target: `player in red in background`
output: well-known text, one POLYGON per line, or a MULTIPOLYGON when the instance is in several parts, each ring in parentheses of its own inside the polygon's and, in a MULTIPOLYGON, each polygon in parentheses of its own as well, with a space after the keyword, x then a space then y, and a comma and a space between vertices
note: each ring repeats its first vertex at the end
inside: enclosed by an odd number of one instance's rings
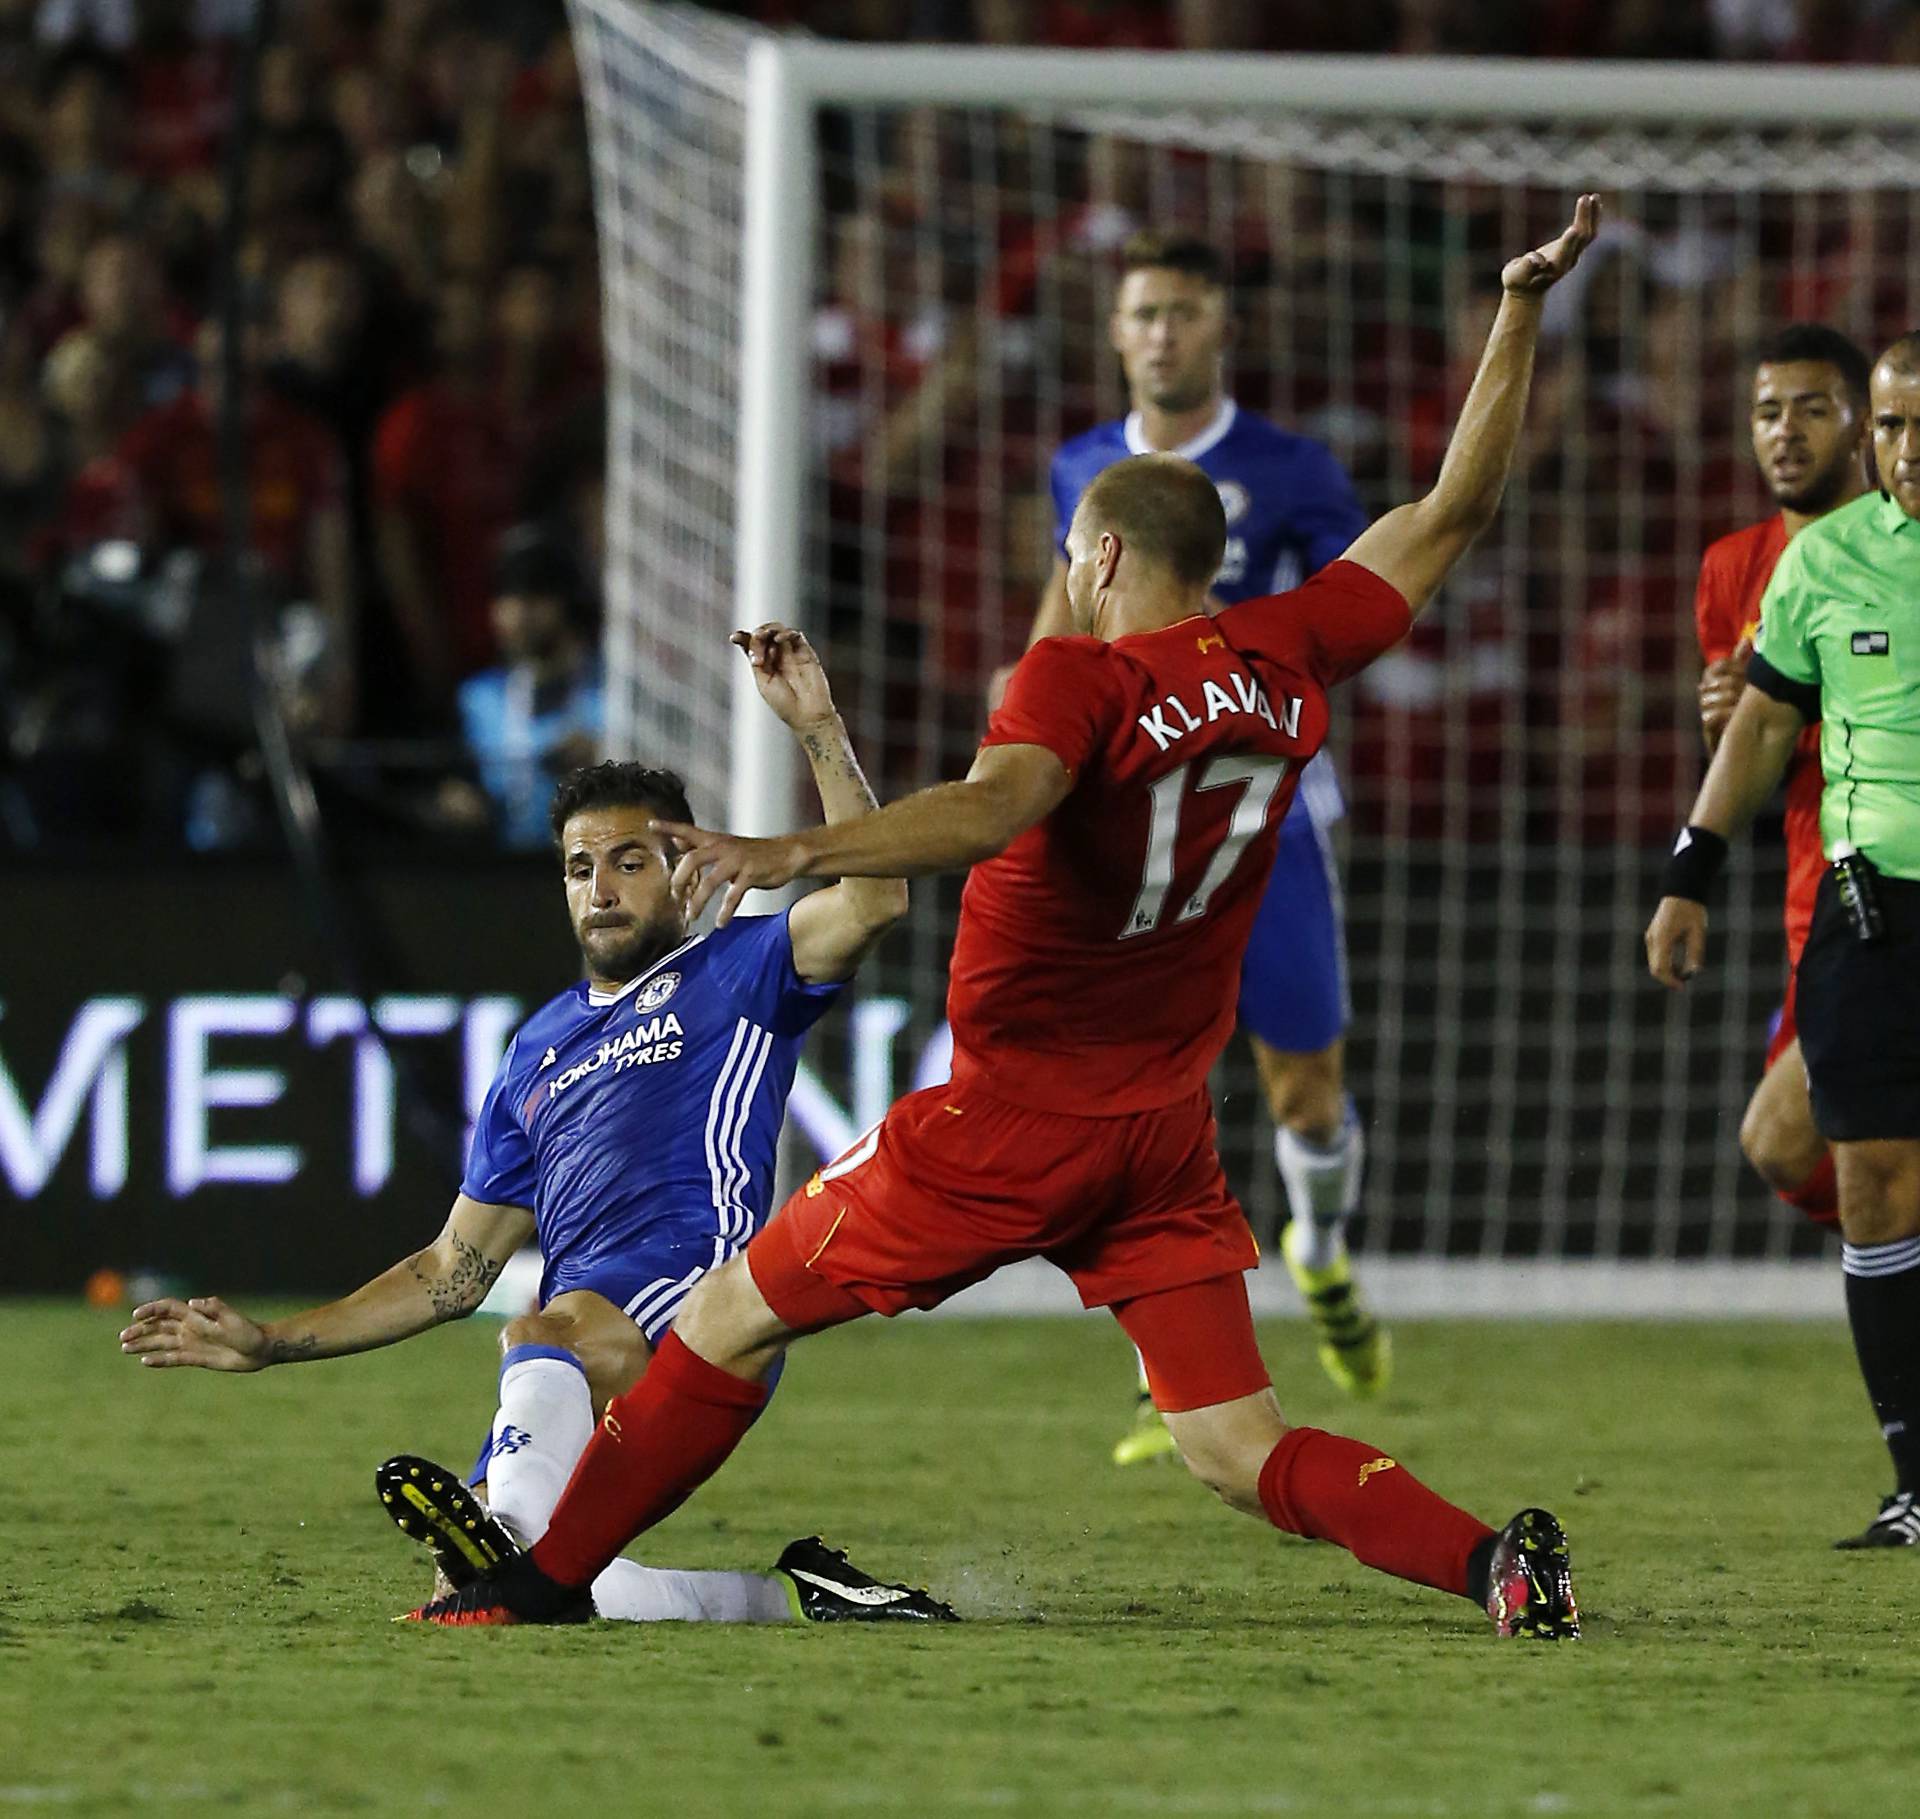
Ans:
POLYGON ((1197 466, 1171 455, 1136 456, 1104 470, 1084 492, 1067 537, 1072 636, 1038 641, 1018 666, 969 776, 832 827, 761 841, 666 826, 686 850, 675 875, 694 915, 719 891, 724 922, 747 891, 810 876, 918 875, 971 866, 951 969, 952 1081, 911 1096, 793 1198, 742 1255, 695 1287, 637 1388, 614 1399, 536 1548, 416 1616, 452 1626, 584 1619, 588 1584, 631 1538, 679 1506, 732 1453, 766 1398, 765 1375, 793 1338, 873 1313, 932 1306, 1011 1260, 1042 1255, 1067 1272, 1088 1306, 1108 1305, 1136 1346, 1186 1464, 1228 1503, 1289 1533, 1338 1542, 1371 1567, 1480 1602, 1503 1634, 1579 1634, 1564 1534, 1545 1510, 1525 1509, 1499 1532, 1445 1501, 1377 1447, 1283 1421, 1255 1340, 1243 1275, 1255 1248, 1219 1165, 1206 1075, 1234 1028, 1237 971, 1297 774, 1327 736, 1328 690, 1393 645, 1496 511, 1525 410, 1544 293, 1573 266, 1598 225, 1598 199, 1584 196, 1560 238, 1506 266, 1501 309, 1438 482, 1424 499, 1389 513, 1302 589, 1206 613, 1227 530, 1216 489, 1197 466))
MULTIPOLYGON (((1825 326, 1801 324, 1781 329, 1758 351, 1750 423, 1754 454, 1779 513, 1711 544, 1702 558, 1696 601, 1696 621, 1704 668, 1699 687, 1700 720, 1711 755, 1745 686, 1747 662, 1765 589, 1786 543, 1807 524, 1856 498, 1866 489, 1862 458, 1869 431, 1868 389, 1871 361, 1849 338, 1825 326)), ((1819 828, 1822 775, 1817 724, 1803 729, 1785 784, 1787 990, 1767 1045, 1763 1074, 1743 1117, 1739 1141, 1748 1160, 1776 1194, 1822 1224, 1837 1224, 1838 1207, 1831 1153, 1814 1125, 1795 1023, 1794 981, 1825 862, 1819 828)))

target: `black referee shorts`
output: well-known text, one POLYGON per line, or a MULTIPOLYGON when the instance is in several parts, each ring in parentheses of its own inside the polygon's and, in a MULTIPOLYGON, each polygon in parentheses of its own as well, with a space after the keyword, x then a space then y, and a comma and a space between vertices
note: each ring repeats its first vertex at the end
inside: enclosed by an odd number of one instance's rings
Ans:
POLYGON ((1830 871, 1819 884, 1811 930, 1799 964, 1796 992, 1797 1021, 1815 1124, 1824 1138, 1837 1142, 1920 1138, 1920 882, 1877 876, 1874 881, 1884 921, 1884 935, 1872 944, 1858 941, 1830 871))

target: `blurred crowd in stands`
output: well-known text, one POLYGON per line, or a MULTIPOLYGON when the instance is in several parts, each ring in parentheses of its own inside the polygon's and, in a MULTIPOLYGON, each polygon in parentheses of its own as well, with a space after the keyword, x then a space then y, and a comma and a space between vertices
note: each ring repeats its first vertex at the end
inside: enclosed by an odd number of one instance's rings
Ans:
POLYGON ((1920 61, 1920 14, 1909 0, 1347 0, 1336 6, 1321 0, 753 0, 720 8, 775 26, 803 25, 823 34, 868 40, 917 39, 1008 44, 1046 43, 1072 47, 1434 54, 1482 54, 1673 59, 1711 57, 1822 62, 1920 61))
MULTIPOLYGON (((223 340, 219 239, 244 0, 0 0, 0 851, 53 851, 110 835, 157 847, 226 850, 271 837, 271 813, 248 703, 256 640, 333 806, 360 825, 538 847, 551 772, 595 752, 604 720, 597 654, 605 431, 592 199, 578 71, 559 0, 286 0, 259 74, 259 130, 246 157, 236 346, 223 340), (229 374, 241 381, 251 553, 244 575, 224 578, 220 398, 229 374)), ((938 214, 971 206, 964 131, 907 114, 860 166, 843 143, 829 173, 830 243, 814 341, 832 512, 833 628, 872 647, 874 674, 949 678, 931 721, 911 682, 886 723, 920 748, 886 755, 887 786, 946 770, 974 735, 979 680, 1019 642, 1050 558, 1043 444, 1115 407, 1094 265, 1148 215, 1226 228, 1256 334, 1235 381, 1243 400, 1328 438, 1368 492, 1430 474, 1491 298, 1426 296, 1369 350, 1333 396, 1293 297, 1329 258, 1379 279, 1391 260, 1330 242, 1354 224, 1385 234, 1378 210, 1335 221, 1307 184, 1277 200, 1256 161, 1137 158, 1093 142, 1049 218, 970 225, 938 214), (1041 360, 1059 361, 1044 422, 1019 402, 1041 360), (1085 318, 1077 353, 1035 324, 1085 318)), ((1162 47, 1920 61, 1920 8, 1901 0, 1216 0, 760 0, 719 10, 845 37, 1162 47)), ((1658 516, 1678 444, 1724 456, 1738 350, 1715 341, 1713 299, 1656 282, 1657 221, 1545 373, 1532 446, 1543 497, 1567 412, 1582 412, 1584 459, 1617 463, 1592 524, 1542 524, 1539 534, 1602 554, 1619 535, 1618 499, 1658 516), (1608 308, 1630 313, 1637 344, 1671 368, 1625 373, 1608 308)), ((1712 519, 1650 532, 1651 561, 1587 579, 1594 670, 1682 672, 1681 574, 1703 535, 1755 502, 1731 467, 1712 519)), ((1375 689, 1361 767, 1403 768, 1409 789, 1442 770, 1417 704, 1456 688, 1421 672, 1413 650, 1398 705, 1375 689)), ((1496 577, 1448 634, 1490 688, 1557 662, 1515 632, 1496 577)), ((1492 837, 1512 743, 1496 719, 1484 747, 1448 761, 1487 769, 1492 837)), ((1420 227, 1510 250, 1512 223, 1484 196, 1477 217, 1420 227)), ((997 142, 996 191, 1021 194, 1020 147, 997 142)), ((1595 728, 1596 766, 1619 744, 1612 724, 1595 728)), ((1672 821, 1665 794, 1647 816, 1656 834, 1672 821)))
POLYGON ((560 6, 479 0, 290 0, 259 68, 259 128, 246 159, 237 348, 226 348, 216 277, 237 57, 247 7, 232 0, 0 0, 0 722, 7 744, 0 835, 11 847, 52 848, 100 831, 217 849, 257 838, 265 812, 247 705, 253 629, 262 622, 293 721, 336 789, 396 823, 526 837, 525 790, 500 787, 517 751, 590 749, 599 723, 593 637, 603 442, 595 248, 582 110, 570 38, 560 6), (215 584, 225 516, 218 427, 220 388, 234 369, 246 390, 244 472, 252 534, 246 593, 215 584))

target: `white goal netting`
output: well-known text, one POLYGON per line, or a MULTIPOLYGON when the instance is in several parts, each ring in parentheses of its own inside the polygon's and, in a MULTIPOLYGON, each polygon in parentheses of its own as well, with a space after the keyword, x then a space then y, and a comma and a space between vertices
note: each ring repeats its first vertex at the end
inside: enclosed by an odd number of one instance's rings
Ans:
MULTIPOLYGON (((1349 1076, 1371 1138, 1367 1247, 1433 1256, 1749 1259, 1804 1254, 1819 1242, 1747 1174, 1734 1141, 1781 979, 1778 825, 1763 824, 1716 911, 1714 968, 1678 1003, 1647 980, 1639 947, 1660 855, 1700 776, 1692 586, 1703 545, 1767 511, 1747 450, 1744 393, 1752 345, 1788 320, 1824 320, 1872 346, 1920 321, 1920 132, 1690 124, 1682 85, 1670 124, 1538 128, 1524 119, 1459 121, 1033 105, 826 107, 814 138, 820 212, 811 310, 806 537, 792 608, 823 646, 855 738, 884 797, 962 773, 978 736, 987 674, 1021 648, 1051 555, 1046 463, 1061 440, 1126 408, 1106 332, 1118 243, 1144 224, 1205 232, 1236 268, 1235 398, 1331 445, 1377 512, 1429 482, 1487 325, 1501 261, 1558 229, 1576 188, 1606 191, 1614 225, 1553 303, 1526 443, 1500 522, 1406 645, 1349 688, 1337 711, 1354 1012, 1349 1076)), ((620 744, 686 762, 705 813, 727 801, 726 631, 732 623, 745 33, 682 10, 573 0, 593 116, 613 403, 609 655, 620 744)), ((933 1064, 957 888, 930 883, 862 989, 868 998, 812 1057, 824 1091, 800 1108, 822 1142, 933 1064)), ((1238 1052, 1217 1081, 1230 1169, 1258 1225, 1278 1210, 1266 1117, 1238 1052)))

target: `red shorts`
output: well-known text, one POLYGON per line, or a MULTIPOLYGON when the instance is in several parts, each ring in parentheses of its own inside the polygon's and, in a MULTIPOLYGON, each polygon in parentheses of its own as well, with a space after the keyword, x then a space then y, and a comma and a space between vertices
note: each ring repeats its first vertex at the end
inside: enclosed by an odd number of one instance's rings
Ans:
POLYGON ((1010 1262, 1041 1255, 1068 1274, 1087 1307, 1103 1306, 1248 1270, 1257 1262, 1257 1248, 1219 1164, 1211 1102, 1204 1089, 1171 1106, 1115 1118, 1084 1117, 1009 1105, 970 1085, 948 1084, 906 1096, 878 1125, 794 1194, 768 1228, 803 1268, 883 1315, 933 1307, 1010 1262))

